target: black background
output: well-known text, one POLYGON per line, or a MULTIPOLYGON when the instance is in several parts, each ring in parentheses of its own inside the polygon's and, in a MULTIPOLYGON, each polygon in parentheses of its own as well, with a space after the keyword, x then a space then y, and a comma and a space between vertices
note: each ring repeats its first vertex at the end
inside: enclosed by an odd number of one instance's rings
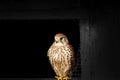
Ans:
POLYGON ((77 48, 78 50, 79 42, 79 27, 76 21, 74 20, 5 20, 0 22, 1 25, 3 25, 5 26, 1 28, 1 53, 0 51, 1 58, 0 63, 1 67, 0 71, 1 77, 51 77, 55 76, 55 74, 50 65, 48 59, 47 55, 47 51, 53 42, 54 40, 54 36, 55 34, 60 32, 65 34, 67 35, 69 39, 71 44, 74 46, 76 52, 77 48), (66 27, 68 28, 65 28, 66 27))

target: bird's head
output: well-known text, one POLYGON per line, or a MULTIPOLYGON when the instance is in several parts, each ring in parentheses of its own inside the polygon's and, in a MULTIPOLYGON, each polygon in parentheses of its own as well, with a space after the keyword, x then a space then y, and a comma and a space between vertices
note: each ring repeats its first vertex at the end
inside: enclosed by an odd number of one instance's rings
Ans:
POLYGON ((54 38, 55 39, 55 43, 58 44, 68 44, 69 42, 67 36, 61 33, 57 33, 54 38))

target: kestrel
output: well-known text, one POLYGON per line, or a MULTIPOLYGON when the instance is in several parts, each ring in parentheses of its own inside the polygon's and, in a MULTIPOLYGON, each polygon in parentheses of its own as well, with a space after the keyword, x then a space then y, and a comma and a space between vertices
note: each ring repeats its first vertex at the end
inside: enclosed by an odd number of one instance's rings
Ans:
POLYGON ((73 66, 75 62, 74 51, 72 45, 69 44, 69 40, 68 40, 67 36, 61 33, 59 33, 54 36, 54 41, 50 48, 49 48, 47 56, 48 56, 50 63, 57 76, 55 77, 59 80, 63 80, 61 79, 65 80, 69 79, 71 73, 73 68, 73 66))

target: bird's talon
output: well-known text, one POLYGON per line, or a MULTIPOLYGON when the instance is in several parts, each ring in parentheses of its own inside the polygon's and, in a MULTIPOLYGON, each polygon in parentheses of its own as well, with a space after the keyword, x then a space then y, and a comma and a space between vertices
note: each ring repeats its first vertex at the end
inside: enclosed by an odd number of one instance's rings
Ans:
POLYGON ((64 77, 63 80, 70 80, 70 77, 64 77))
POLYGON ((58 79, 56 80, 62 80, 62 77, 56 76, 54 77, 58 79))

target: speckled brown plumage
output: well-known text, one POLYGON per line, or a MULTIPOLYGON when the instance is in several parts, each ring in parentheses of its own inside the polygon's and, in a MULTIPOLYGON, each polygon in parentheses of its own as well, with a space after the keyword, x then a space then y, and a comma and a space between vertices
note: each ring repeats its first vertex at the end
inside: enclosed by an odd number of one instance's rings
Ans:
POLYGON ((72 45, 70 45, 68 40, 67 36, 61 33, 57 33, 59 34, 56 34, 54 38, 55 40, 51 46, 50 47, 48 51, 48 54, 47 54, 49 58, 50 63, 55 72, 57 76, 64 77, 68 77, 70 74, 72 69, 75 62, 74 51, 72 45))

